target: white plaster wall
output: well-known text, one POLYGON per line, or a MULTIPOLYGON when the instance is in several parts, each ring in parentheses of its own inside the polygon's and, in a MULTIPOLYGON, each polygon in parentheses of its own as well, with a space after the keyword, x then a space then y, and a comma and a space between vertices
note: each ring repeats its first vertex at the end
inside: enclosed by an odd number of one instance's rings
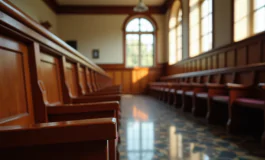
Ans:
MULTIPOLYGON (((123 32, 122 27, 124 22, 128 15, 58 15, 58 26, 59 36, 64 40, 77 40, 78 44, 78 51, 80 52, 90 59, 99 64, 119 64, 123 63, 123 32), (100 59, 92 59, 92 49, 100 49, 100 59)), ((165 15, 154 15, 153 17, 156 21, 158 25, 158 46, 157 51, 158 55, 158 62, 165 62, 164 53, 164 19, 165 15)))

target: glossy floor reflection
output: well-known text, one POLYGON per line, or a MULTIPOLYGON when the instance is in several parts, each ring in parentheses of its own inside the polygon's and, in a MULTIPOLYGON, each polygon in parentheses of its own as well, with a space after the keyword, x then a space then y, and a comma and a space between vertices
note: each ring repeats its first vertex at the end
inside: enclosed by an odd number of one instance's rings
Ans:
POLYGON ((180 111, 169 106, 151 97, 145 96, 141 96, 123 95, 121 104, 122 115, 120 131, 121 141, 119 148, 120 154, 120 160, 210 160, 214 159, 227 160, 233 159, 244 160, 248 160, 265 159, 265 151, 261 147, 259 141, 247 136, 237 136, 227 135, 224 128, 217 126, 207 126, 198 119, 193 118, 190 114, 185 114, 180 111))

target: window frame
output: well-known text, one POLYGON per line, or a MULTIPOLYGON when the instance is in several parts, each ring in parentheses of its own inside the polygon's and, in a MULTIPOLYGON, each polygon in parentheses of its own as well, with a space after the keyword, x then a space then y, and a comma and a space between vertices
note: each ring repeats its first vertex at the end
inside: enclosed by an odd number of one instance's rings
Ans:
POLYGON ((236 37, 236 31, 235 33, 236 27, 235 29, 237 22, 239 22, 243 19, 236 21, 236 14, 235 16, 236 10, 236 6, 235 4, 237 0, 233 0, 232 3, 233 12, 232 15, 233 16, 232 21, 232 29, 233 33, 232 38, 233 36, 232 41, 235 42, 239 42, 251 37, 252 37, 259 34, 265 33, 265 27, 264 30, 259 32, 255 33, 255 16, 254 18, 255 12, 256 12, 263 8, 265 8, 265 5, 257 9, 255 7, 255 0, 252 0, 248 1, 247 8, 247 12, 248 12, 246 16, 245 16, 247 19, 247 27, 246 25, 247 31, 247 36, 243 38, 237 40, 236 37))
POLYGON ((198 0, 198 2, 194 4, 192 5, 194 6, 190 6, 191 0, 189 0, 189 13, 188 17, 189 25, 188 31, 189 29, 189 42, 188 56, 189 58, 193 58, 201 55, 208 52, 213 49, 214 49, 214 0, 210 0, 212 1, 212 10, 210 14, 209 13, 205 16, 203 18, 202 13, 202 5, 205 0, 198 0), (199 51, 197 55, 193 56, 191 56, 191 33, 191 17, 190 15, 193 10, 195 9, 198 8, 199 15, 198 18, 198 23, 199 37, 198 35, 199 43, 199 51), (204 18, 209 16, 213 17, 211 18, 212 24, 211 23, 212 31, 207 33, 208 34, 203 34, 202 27, 202 22, 204 18), (209 34, 211 34, 212 41, 211 48, 210 47, 207 51, 203 51, 203 43, 202 39, 209 34))
POLYGON ((183 11, 182 4, 180 0, 176 0, 172 5, 170 9, 168 24, 168 59, 168 65, 174 65, 182 60, 183 60, 183 11), (172 43, 170 41, 171 36, 171 32, 174 31, 174 29, 176 33, 175 42, 175 54, 176 58, 175 62, 171 64, 170 61, 171 51, 171 45, 172 43), (172 13, 175 8, 176 10, 176 24, 172 27, 170 26, 170 22, 173 15, 173 13, 172 13), (181 47, 178 47, 178 42, 180 38, 181 42, 181 47), (178 31, 179 27, 181 27, 181 33, 179 36, 178 31), (181 52, 181 56, 179 59, 179 50, 181 52), (180 15, 179 15, 181 12, 181 19, 179 22, 180 15))
MULTIPOLYGON (((122 27, 123 35, 123 64, 125 68, 151 68, 156 67, 158 62, 157 61, 157 38, 158 26, 156 22, 151 16, 143 14, 137 14, 133 15, 129 15, 125 20, 123 24, 123 29, 122 27), (139 35, 144 34, 152 34, 154 38, 153 51, 153 66, 148 67, 146 66, 128 67, 126 63, 127 59, 127 46, 126 42, 127 42, 126 38, 127 34, 135 34, 139 35), (127 32, 126 29, 127 26, 131 21, 132 20, 137 18, 143 18, 147 20, 151 23, 154 28, 154 31, 152 32, 127 32)), ((139 54, 139 60, 141 60, 141 56, 139 54)), ((139 36, 139 40, 140 42, 140 38, 139 36)))

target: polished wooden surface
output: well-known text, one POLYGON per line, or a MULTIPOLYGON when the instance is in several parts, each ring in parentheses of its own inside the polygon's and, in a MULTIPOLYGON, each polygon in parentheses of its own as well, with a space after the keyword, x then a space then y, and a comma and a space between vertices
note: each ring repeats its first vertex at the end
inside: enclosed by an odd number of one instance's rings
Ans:
POLYGON ((167 74, 170 75, 180 73, 190 72, 197 71, 214 69, 221 68, 232 67, 243 66, 261 63, 265 61, 264 46, 264 37, 265 33, 262 33, 255 36, 251 37, 239 42, 234 43, 221 47, 212 50, 195 57, 180 61, 180 62, 174 65, 167 66, 167 74))
POLYGON ((127 68, 120 68, 111 66, 109 67, 104 65, 102 66, 113 80, 112 84, 117 85, 121 85, 122 87, 122 93, 128 94, 134 94, 145 93, 148 83, 157 81, 163 74, 163 67, 159 65, 159 66, 152 68, 137 68, 133 69, 127 68))
POLYGON ((0 78, 1 76, 0 83, 0 125, 9 125, 15 123, 22 124, 33 123, 33 116, 32 101, 30 98, 31 94, 30 87, 28 55, 27 47, 23 44, 0 35, 0 78))
POLYGON ((86 70, 82 65, 81 67, 78 63, 78 75, 79 85, 81 89, 81 91, 80 95, 84 95, 87 94, 87 88, 88 90, 87 84, 86 73, 85 69, 86 70))
POLYGON ((59 65, 58 58, 55 57, 44 53, 41 53, 40 68, 40 80, 44 83, 45 89, 47 92, 47 99, 49 103, 55 103, 62 102, 61 85, 61 78, 59 72, 59 65))
POLYGON ((103 84, 103 82, 109 83, 110 79, 103 70, 82 56, 76 51, 67 46, 59 39, 39 26, 33 21, 11 6, 4 1, 0 1, 0 92, 0 137, 1 158, 6 159, 88 159, 116 160, 117 148, 117 125, 118 119, 119 103, 115 102, 68 105, 64 103, 71 103, 71 97, 82 93, 79 84, 83 84, 87 81, 78 76, 79 70, 76 69, 82 65, 81 73, 83 73, 87 70, 92 70, 98 80, 95 86, 99 91, 112 86, 103 84), (73 84, 77 88, 77 92, 72 92, 73 84), (50 121, 57 121, 54 123, 46 123, 50 121))
POLYGON ((77 97, 78 95, 77 75, 78 77, 77 72, 76 64, 70 63, 72 62, 67 62, 65 68, 66 66, 66 82, 69 88, 70 92, 73 97, 77 97))

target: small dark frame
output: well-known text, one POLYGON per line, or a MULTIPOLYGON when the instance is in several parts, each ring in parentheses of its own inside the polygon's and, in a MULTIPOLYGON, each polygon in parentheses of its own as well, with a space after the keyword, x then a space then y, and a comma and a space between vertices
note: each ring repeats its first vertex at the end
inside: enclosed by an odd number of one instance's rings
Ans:
POLYGON ((77 41, 75 40, 69 40, 65 41, 68 45, 77 50, 77 41))
POLYGON ((98 59, 100 57, 99 53, 100 55, 99 49, 93 49, 92 52, 92 58, 94 59, 98 59))

